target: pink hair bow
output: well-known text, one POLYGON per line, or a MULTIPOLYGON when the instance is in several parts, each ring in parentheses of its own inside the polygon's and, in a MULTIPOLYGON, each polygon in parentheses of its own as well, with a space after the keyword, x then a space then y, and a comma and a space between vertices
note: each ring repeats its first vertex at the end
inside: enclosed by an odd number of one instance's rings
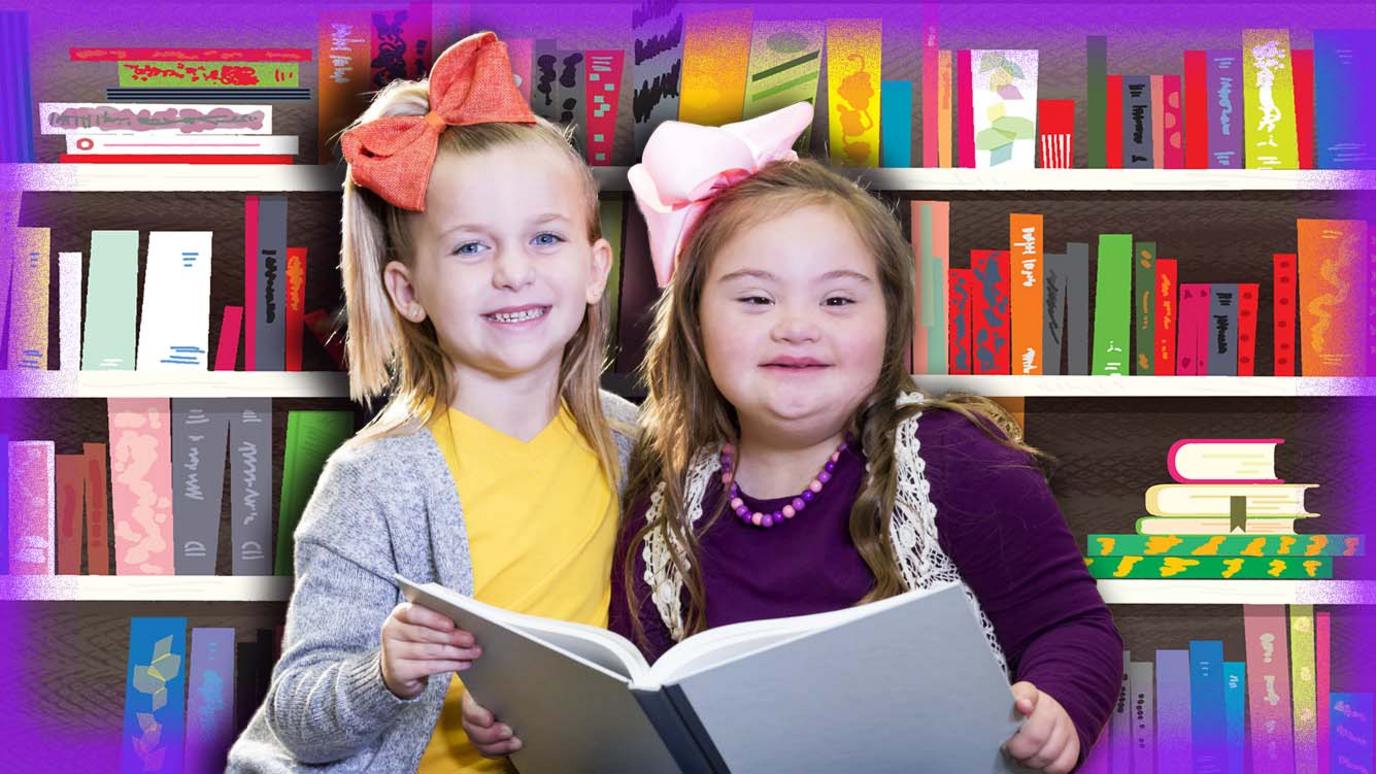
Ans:
POLYGON ((773 161, 798 159, 791 146, 813 119, 813 105, 801 102, 746 121, 713 127, 668 120, 653 131, 640 162, 629 169, 628 180, 647 225, 651 255, 659 287, 668 285, 685 237, 717 193, 752 175, 773 161))

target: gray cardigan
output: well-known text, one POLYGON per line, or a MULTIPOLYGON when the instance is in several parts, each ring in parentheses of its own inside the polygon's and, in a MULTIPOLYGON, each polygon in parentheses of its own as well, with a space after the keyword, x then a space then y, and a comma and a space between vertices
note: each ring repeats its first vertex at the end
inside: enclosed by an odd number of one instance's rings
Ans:
MULTIPOLYGON (((380 677, 380 626, 402 598, 391 577, 397 572, 417 582, 436 582, 465 594, 473 594, 471 560, 459 494, 441 451, 428 429, 345 446, 330 457, 295 533, 295 585, 287 613, 282 655, 275 667, 267 697, 229 753, 227 772, 414 772, 437 723, 452 674, 435 675, 418 697, 407 701, 393 695, 380 677)), ((603 408, 613 428, 624 471, 632 439, 622 430, 635 425, 635 406, 604 391, 603 408)))

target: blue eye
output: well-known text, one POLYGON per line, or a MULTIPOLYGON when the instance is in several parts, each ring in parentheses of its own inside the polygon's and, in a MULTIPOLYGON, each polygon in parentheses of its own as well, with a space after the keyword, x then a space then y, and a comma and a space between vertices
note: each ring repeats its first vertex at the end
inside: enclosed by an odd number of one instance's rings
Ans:
POLYGON ((564 238, 557 234, 550 232, 542 232, 534 237, 533 242, 540 246, 552 246, 564 242, 564 238))
POLYGON ((461 244, 454 248, 451 254, 456 255, 476 255, 483 246, 481 242, 474 241, 461 244))

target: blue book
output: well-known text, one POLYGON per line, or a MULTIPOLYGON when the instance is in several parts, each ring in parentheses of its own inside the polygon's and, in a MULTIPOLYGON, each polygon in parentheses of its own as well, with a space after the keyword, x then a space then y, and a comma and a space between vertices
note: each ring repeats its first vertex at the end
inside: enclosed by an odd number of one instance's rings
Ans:
POLYGON ((1322 169, 1376 168, 1376 115, 1370 91, 1370 74, 1376 71, 1376 30, 1355 30, 1314 30, 1314 98, 1317 166, 1322 169))
POLYGON ((1226 770, 1227 724, 1225 698, 1225 672, 1222 642, 1217 640, 1192 640, 1189 647, 1190 665, 1190 695, 1191 733, 1194 763, 1193 771, 1197 774, 1224 774, 1226 770))
POLYGON ((130 619, 130 638, 122 739, 120 774, 181 774, 184 770, 186 617, 135 617, 130 619))
POLYGON ((185 763, 188 774, 221 772, 224 768, 228 750, 235 737, 234 716, 234 686, 235 632, 233 628, 199 628, 192 629, 190 673, 186 719, 185 763))
POLYGON ((1376 760, 1373 756, 1373 693, 1337 693, 1330 693, 1329 707, 1330 717, 1329 733, 1330 741, 1330 771, 1334 774, 1355 774, 1359 772, 1372 772, 1376 766, 1376 760))
POLYGON ((1245 662, 1230 662, 1224 662, 1224 700, 1226 731, 1226 761, 1228 774, 1245 774, 1246 749, 1245 722, 1246 690, 1246 669, 1245 662))
POLYGON ((29 18, 27 11, 0 11, 0 45, 4 51, 4 56, 0 58, 0 103, 7 118, 0 127, 0 163, 27 163, 36 161, 33 136, 35 100, 32 95, 30 72, 30 41, 29 18))
POLYGON ((911 166, 913 82, 905 80, 883 80, 881 84, 880 108, 881 112, 881 166, 906 168, 911 166))
POLYGON ((1156 730, 1157 770, 1163 772, 1187 772, 1192 770, 1192 746, 1190 672, 1190 652, 1186 650, 1162 649, 1156 651, 1156 730))

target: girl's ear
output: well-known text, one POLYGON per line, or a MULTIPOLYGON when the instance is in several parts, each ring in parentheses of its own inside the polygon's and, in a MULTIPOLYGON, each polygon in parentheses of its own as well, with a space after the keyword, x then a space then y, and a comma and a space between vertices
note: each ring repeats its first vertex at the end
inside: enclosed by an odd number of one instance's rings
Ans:
POLYGON ((421 323, 426 317, 426 313, 419 300, 409 267, 399 261, 394 260, 387 263, 383 271, 383 281, 393 305, 402 317, 413 323, 421 323))
POLYGON ((600 301, 606 287, 612 262, 612 248, 608 240, 600 238, 592 246, 592 266, 586 291, 586 303, 594 304, 600 301))

